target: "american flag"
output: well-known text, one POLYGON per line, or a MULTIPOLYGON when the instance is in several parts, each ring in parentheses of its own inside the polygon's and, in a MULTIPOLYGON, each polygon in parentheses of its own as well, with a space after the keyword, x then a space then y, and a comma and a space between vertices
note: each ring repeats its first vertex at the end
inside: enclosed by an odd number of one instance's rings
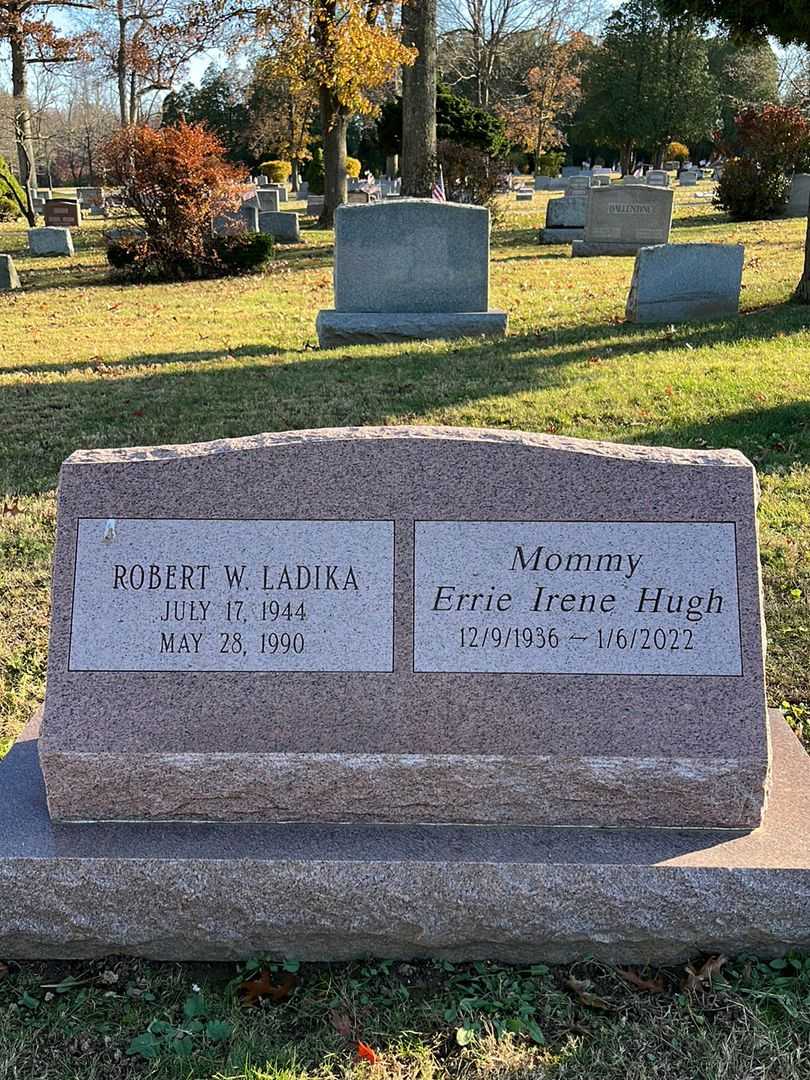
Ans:
POLYGON ((438 178, 434 183, 432 190, 432 199, 436 201, 446 202, 445 188, 442 169, 440 165, 438 178))

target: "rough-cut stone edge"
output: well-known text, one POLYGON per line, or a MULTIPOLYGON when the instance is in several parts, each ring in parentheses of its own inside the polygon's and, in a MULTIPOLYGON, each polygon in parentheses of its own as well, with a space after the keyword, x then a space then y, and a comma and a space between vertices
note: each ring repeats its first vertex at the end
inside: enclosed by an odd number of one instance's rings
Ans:
POLYGON ((6 266, 9 282, 7 285, 0 285, 0 291, 13 291, 21 288, 20 280, 12 255, 3 253, 0 256, 3 260, 7 260, 6 266))
POLYGON ((506 334, 508 318, 505 312, 497 311, 478 312, 368 313, 323 309, 317 314, 316 327, 320 348, 330 348, 356 344, 395 343, 400 341, 445 339, 449 340, 468 337, 502 337, 506 334))
POLYGON ((728 448, 706 450, 634 445, 501 429, 406 425, 307 429, 264 433, 236 438, 186 444, 169 444, 154 446, 77 450, 64 461, 62 468, 151 461, 158 462, 174 459, 202 458, 214 455, 233 454, 311 442, 356 441, 434 440, 477 443, 484 442, 613 458, 620 460, 696 466, 718 466, 744 468, 754 474, 753 464, 738 449, 728 448))
POLYGON ((90 957, 114 953, 161 959, 234 960, 261 952, 310 960, 342 959, 367 955, 396 957, 441 956, 459 960, 487 957, 511 962, 568 962, 588 955, 609 963, 678 963, 700 952, 752 952, 767 957, 810 946, 810 840, 805 825, 810 812, 810 761, 778 713, 773 713, 775 789, 761 829, 745 834, 673 830, 494 829, 461 827, 367 827, 148 825, 54 825, 47 820, 33 746, 14 747, 0 767, 0 955, 17 958, 90 957))
POLYGON ((753 828, 760 824, 764 799, 751 797, 767 788, 767 763, 759 760, 741 760, 542 756, 303 753, 246 754, 242 753, 164 753, 126 754, 50 751, 40 746, 41 763, 48 778, 48 799, 52 818, 63 821, 143 820, 229 822, 331 822, 618 827, 753 828), (557 793, 543 803, 537 799, 538 789, 557 793), (672 805, 679 805, 680 817, 673 818, 672 805))

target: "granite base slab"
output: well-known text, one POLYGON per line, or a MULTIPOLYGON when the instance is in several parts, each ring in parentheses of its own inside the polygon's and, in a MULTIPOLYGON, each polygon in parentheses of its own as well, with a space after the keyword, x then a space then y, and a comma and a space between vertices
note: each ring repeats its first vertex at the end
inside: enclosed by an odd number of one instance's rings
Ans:
POLYGON ((34 722, 0 765, 0 955, 6 958, 82 958, 114 953, 161 959, 236 959, 262 952, 308 959, 340 959, 365 955, 562 962, 589 955, 610 963, 679 962, 699 952, 751 952, 767 957, 810 945, 810 760, 778 712, 770 713, 774 782, 763 826, 745 834, 720 830, 532 828, 521 827, 198 824, 52 824, 37 759, 37 728, 34 722))
POLYGON ((508 317, 503 311, 469 312, 404 312, 385 313, 345 312, 334 310, 321 310, 317 316, 316 327, 321 349, 357 344, 393 343, 412 340, 454 339, 469 337, 502 337, 506 334, 508 317))
POLYGON ((582 238, 584 232, 584 228, 570 227, 547 227, 539 230, 539 242, 542 244, 562 244, 571 243, 582 238))
POLYGON ((637 243, 626 243, 598 242, 582 240, 575 240, 572 244, 571 257, 620 256, 636 256, 643 246, 649 246, 650 241, 644 241, 637 243))

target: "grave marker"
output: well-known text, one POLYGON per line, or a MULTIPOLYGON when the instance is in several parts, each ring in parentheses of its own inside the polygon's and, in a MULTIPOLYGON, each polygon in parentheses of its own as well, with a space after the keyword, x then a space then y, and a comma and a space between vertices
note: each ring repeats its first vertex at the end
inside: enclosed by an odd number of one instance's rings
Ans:
POLYGON ((642 246, 668 243, 671 224, 674 194, 672 190, 641 185, 592 190, 589 197, 583 239, 573 241, 572 256, 617 255, 635 254, 642 246))
POLYGON ((507 319, 504 313, 488 309, 489 285, 489 211, 483 207, 438 202, 430 199, 397 199, 356 206, 338 206, 335 219, 334 309, 319 312, 317 326, 321 346, 356 343, 505 334, 507 319))
POLYGON ((738 315, 744 252, 743 245, 705 244, 668 245, 642 248, 637 255, 626 311, 628 321, 641 323, 658 322, 670 323, 728 317, 738 315))

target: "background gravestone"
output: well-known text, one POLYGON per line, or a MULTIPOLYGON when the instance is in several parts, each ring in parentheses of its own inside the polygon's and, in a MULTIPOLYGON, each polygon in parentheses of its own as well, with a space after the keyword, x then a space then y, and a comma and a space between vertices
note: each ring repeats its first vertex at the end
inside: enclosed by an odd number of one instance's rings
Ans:
POLYGON ((807 217, 810 203, 810 173, 796 173, 792 178, 788 205, 786 213, 790 216, 807 217))
POLYGON ((738 315, 744 252, 743 245, 681 244, 642 248, 637 256, 625 315, 630 322, 679 322, 727 317, 738 315))
POLYGON ((40 227, 27 230, 29 249, 32 255, 58 255, 71 256, 75 253, 69 228, 53 227, 40 227))
POLYGON ((295 212, 279 211, 259 212, 259 228, 262 233, 268 234, 281 241, 291 243, 300 241, 299 215, 295 212))
POLYGON ((488 310, 490 212, 484 207, 439 202, 429 199, 397 199, 357 206, 339 205, 335 218, 334 311, 320 311, 317 326, 321 346, 379 341, 487 335, 502 336, 506 328, 506 314, 488 310))
POLYGON ((589 194, 583 240, 572 243, 572 256, 636 254, 640 247, 668 243, 671 225, 674 195, 673 190, 640 185, 592 190, 589 194))
POLYGON ((637 448, 515 433, 423 428, 372 428, 278 434, 194 446, 76 452, 61 469, 45 720, 40 749, 51 812, 56 819, 204 819, 751 827, 761 818, 768 767, 753 467, 737 452, 637 448))
POLYGON ((15 290, 20 288, 20 281, 11 255, 5 254, 0 254, 0 291, 6 291, 15 290))
POLYGON ((78 200, 58 199, 47 199, 44 205, 44 215, 46 227, 80 227, 82 223, 81 207, 78 200))

